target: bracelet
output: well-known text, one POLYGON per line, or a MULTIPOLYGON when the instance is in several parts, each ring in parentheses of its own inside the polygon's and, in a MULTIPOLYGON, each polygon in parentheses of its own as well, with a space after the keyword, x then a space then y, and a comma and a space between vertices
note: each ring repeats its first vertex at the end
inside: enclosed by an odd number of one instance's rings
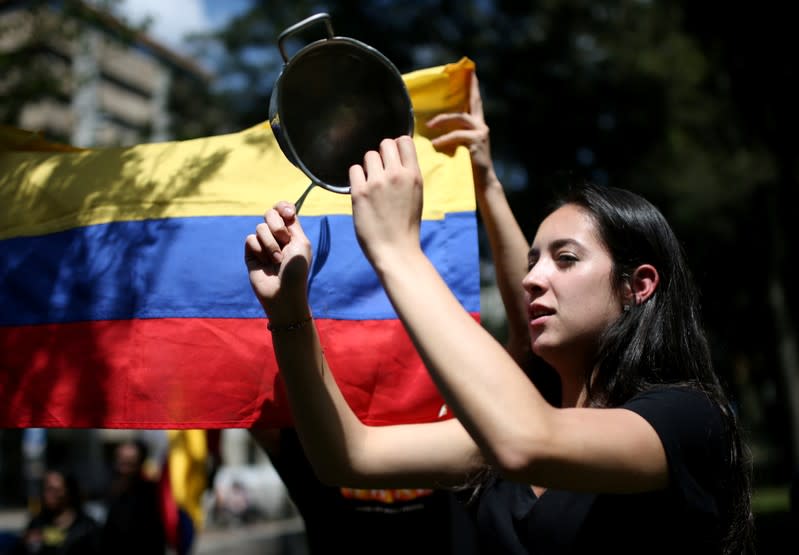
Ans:
POLYGON ((301 320, 285 325, 281 326, 273 326, 270 319, 267 324, 267 328, 270 332, 274 333, 289 332, 298 330, 306 326, 310 322, 312 321, 313 317, 310 315, 305 318, 301 320))

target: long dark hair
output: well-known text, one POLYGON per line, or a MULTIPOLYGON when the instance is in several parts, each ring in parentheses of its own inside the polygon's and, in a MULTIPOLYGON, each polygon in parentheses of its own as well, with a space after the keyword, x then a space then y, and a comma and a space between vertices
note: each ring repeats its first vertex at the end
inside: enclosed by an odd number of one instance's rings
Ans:
POLYGON ((567 204, 579 206, 593 219, 599 236, 613 259, 612 285, 620 295, 635 268, 642 264, 652 264, 659 273, 660 283, 652 296, 641 304, 633 304, 604 334, 600 342, 596 367, 586 377, 588 406, 613 407, 620 406, 638 393, 665 384, 699 389, 717 404, 723 414, 730 448, 727 462, 730 472, 720 491, 729 497, 720 504, 724 510, 724 554, 753 552, 754 525, 751 510, 751 460, 734 410, 714 369, 710 349, 701 319, 699 295, 682 247, 662 213, 647 200, 629 191, 586 183, 570 188, 555 204, 555 208, 567 204))

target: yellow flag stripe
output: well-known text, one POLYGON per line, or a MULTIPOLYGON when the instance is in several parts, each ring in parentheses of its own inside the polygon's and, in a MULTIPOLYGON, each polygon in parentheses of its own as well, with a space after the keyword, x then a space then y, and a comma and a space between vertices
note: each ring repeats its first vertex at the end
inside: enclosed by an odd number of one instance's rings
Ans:
MULTIPOLYGON (((308 178, 286 159, 273 136, 267 122, 236 133, 190 140, 137 145, 125 148, 100 148, 69 152, 15 151, 0 138, 0 239, 45 234, 82 226, 120 221, 199 216, 258 215, 279 200, 295 201, 309 184, 308 178)), ((453 155, 436 152, 422 123, 433 113, 464 109, 466 96, 463 83, 475 65, 465 58, 456 63, 417 71, 403 76, 412 99, 417 125, 414 139, 426 184, 423 219, 441 219, 448 212, 474 211, 475 207, 470 161, 467 150, 460 147, 453 155)), ((303 215, 351 214, 350 197, 316 187, 307 198, 302 209, 303 215)))

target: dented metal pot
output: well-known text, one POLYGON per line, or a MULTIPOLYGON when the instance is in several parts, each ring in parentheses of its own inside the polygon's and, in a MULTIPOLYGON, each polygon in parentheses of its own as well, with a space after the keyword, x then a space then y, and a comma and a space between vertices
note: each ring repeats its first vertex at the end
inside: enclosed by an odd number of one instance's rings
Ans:
POLYGON ((319 13, 285 29, 278 38, 278 47, 285 63, 274 85, 270 100, 269 115, 270 126, 284 155, 316 185, 337 193, 350 193, 348 170, 351 165, 361 163, 366 151, 378 149, 381 139, 413 134, 414 118, 410 96, 400 73, 388 59, 374 48, 351 38, 334 36, 329 14, 319 13), (328 37, 306 45, 290 57, 286 54, 285 42, 291 37, 315 24, 324 24, 328 37))

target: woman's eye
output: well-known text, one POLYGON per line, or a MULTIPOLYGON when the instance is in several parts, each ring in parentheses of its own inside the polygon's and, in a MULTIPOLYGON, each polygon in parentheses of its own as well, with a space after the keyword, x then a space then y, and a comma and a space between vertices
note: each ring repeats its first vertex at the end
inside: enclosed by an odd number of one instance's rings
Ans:
POLYGON ((566 265, 575 263, 578 260, 576 256, 570 253, 560 253, 556 258, 559 264, 566 265))

